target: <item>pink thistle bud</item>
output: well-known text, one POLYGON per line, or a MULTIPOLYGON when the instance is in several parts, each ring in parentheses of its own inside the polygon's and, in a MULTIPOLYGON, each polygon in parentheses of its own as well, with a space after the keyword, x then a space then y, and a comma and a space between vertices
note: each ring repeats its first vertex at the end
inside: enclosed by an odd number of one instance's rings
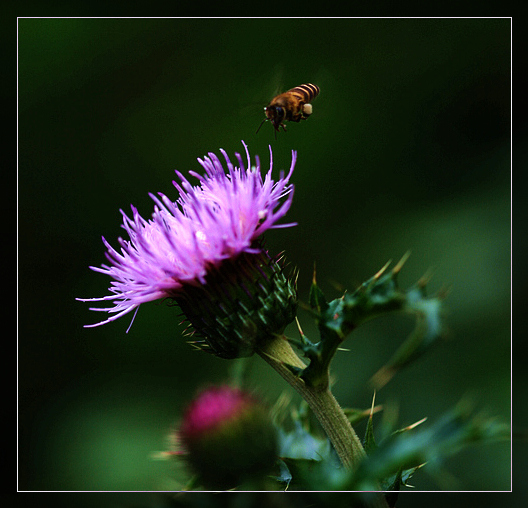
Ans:
POLYGON ((232 488, 247 480, 261 478, 272 470, 278 455, 277 435, 267 408, 251 394, 229 386, 210 387, 203 392, 187 407, 179 432, 179 438, 187 453, 187 462, 200 477, 206 487, 216 489, 227 489, 232 488))

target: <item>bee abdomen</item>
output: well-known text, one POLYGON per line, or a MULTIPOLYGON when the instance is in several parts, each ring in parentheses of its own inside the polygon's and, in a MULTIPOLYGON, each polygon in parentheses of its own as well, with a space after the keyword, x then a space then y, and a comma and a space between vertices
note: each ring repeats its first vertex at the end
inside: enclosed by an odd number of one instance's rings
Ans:
POLYGON ((301 85, 287 91, 296 95, 305 102, 309 102, 313 99, 318 95, 320 91, 319 87, 313 84, 310 83, 301 85))

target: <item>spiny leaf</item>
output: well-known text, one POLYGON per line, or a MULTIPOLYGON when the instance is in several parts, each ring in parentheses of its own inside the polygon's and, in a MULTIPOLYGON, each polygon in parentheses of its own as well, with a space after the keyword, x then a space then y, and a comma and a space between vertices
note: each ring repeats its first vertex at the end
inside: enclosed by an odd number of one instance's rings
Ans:
POLYGON ((309 341, 301 331, 301 341, 291 341, 310 361, 307 367, 296 372, 309 386, 324 388, 329 385, 329 368, 331 361, 348 334, 363 323, 378 316, 396 311, 411 313, 416 317, 415 329, 396 352, 393 357, 372 379, 374 386, 379 388, 385 385, 396 372, 424 354, 443 334, 442 311, 443 294, 427 298, 425 289, 428 278, 423 277, 415 286, 406 291, 400 289, 397 282, 397 277, 409 256, 407 252, 391 271, 388 271, 390 260, 372 277, 359 286, 353 293, 346 293, 340 298, 328 302, 317 284, 315 269, 310 293, 310 306, 315 316, 321 340, 314 343, 309 341))
POLYGON ((375 484, 375 480, 385 482, 391 479, 399 470, 407 471, 406 481, 415 470, 426 463, 434 472, 446 457, 457 452, 462 448, 474 443, 482 443, 509 439, 509 431, 508 426, 491 418, 487 418, 480 414, 473 414, 467 402, 463 401, 433 424, 425 428, 416 428, 418 422, 412 426, 413 430, 409 432, 401 432, 394 434, 380 443, 377 447, 360 465, 355 478, 353 487, 359 489, 369 489, 375 484))

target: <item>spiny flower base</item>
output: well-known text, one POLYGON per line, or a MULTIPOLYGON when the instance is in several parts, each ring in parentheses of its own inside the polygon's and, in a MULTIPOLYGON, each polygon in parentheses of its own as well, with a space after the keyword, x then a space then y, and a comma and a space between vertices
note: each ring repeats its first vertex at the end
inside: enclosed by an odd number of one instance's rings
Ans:
POLYGON ((207 272, 205 284, 186 285, 185 290, 173 297, 190 324, 189 334, 201 338, 190 342, 196 347, 226 359, 251 356, 263 343, 278 334, 282 333, 287 325, 294 320, 297 306, 296 281, 285 276, 282 257, 271 258, 265 250, 255 254, 244 253, 233 259, 227 259, 217 267, 211 266, 207 272))

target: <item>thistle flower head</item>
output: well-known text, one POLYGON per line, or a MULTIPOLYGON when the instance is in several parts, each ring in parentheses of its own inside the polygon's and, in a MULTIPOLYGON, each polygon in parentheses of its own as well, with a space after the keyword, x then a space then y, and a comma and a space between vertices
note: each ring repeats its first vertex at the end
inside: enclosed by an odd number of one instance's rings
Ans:
POLYGON ((189 300, 189 292, 192 288, 213 287, 218 280, 212 274, 219 274, 226 279, 222 266, 232 265, 241 259, 249 260, 249 268, 239 267, 237 277, 226 276, 236 285, 245 284, 245 292, 256 297, 253 290, 248 288, 248 278, 254 280, 259 277, 268 282, 276 282, 278 270, 274 266, 269 270, 269 260, 258 238, 268 229, 291 226, 295 224, 278 224, 290 207, 293 195, 293 185, 289 183, 296 162, 296 152, 292 152, 292 163, 288 173, 281 172, 277 181, 272 178, 273 159, 270 146, 270 168, 263 177, 258 156, 252 167, 248 147, 244 144, 247 159, 246 166, 240 154, 236 154, 238 166, 234 166, 225 152, 221 150, 227 170, 220 159, 213 152, 199 161, 206 174, 190 173, 198 182, 194 186, 181 172, 176 172, 179 182, 173 182, 180 195, 175 202, 163 194, 150 195, 156 205, 150 220, 143 219, 133 205, 131 218, 123 212, 123 227, 130 239, 119 239, 120 249, 115 249, 103 238, 109 264, 90 269, 111 276, 110 295, 81 301, 112 302, 113 306, 90 309, 109 313, 110 317, 98 323, 86 326, 97 326, 111 322, 136 309, 143 303, 168 297, 175 299, 178 303, 189 300), (246 275, 254 269, 254 274, 246 275))

